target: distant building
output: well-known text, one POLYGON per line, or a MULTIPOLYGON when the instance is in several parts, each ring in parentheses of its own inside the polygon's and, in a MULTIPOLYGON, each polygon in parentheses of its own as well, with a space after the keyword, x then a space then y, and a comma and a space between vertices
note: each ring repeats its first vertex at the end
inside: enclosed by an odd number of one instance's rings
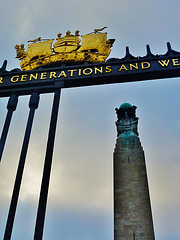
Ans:
POLYGON ((123 103, 116 111, 118 120, 116 121, 117 131, 117 139, 114 154, 114 240, 154 240, 154 234, 152 216, 149 193, 148 184, 144 154, 138 134, 137 126, 138 124, 138 119, 136 116, 136 107, 128 103, 123 103))

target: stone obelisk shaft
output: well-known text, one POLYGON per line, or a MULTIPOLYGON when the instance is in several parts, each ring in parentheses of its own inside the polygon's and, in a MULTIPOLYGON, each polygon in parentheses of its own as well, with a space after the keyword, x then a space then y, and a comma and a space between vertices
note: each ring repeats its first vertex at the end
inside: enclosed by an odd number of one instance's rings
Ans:
POLYGON ((154 240, 154 234, 152 217, 149 193, 147 176, 145 162, 144 152, 141 146, 140 140, 138 136, 137 129, 138 118, 136 118, 135 113, 136 106, 134 109, 134 115, 132 109, 127 108, 127 103, 125 109, 117 109, 118 119, 116 123, 118 132, 118 136, 114 153, 114 240, 154 240))

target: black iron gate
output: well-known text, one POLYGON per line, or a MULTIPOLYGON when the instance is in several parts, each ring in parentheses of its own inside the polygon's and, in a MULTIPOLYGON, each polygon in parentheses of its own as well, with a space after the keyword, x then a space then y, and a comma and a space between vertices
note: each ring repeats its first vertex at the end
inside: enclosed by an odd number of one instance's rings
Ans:
POLYGON ((0 161, 1 161, 4 148, 13 113, 16 109, 18 102, 18 97, 22 95, 30 95, 29 106, 29 114, 23 142, 12 196, 4 236, 4 240, 10 240, 14 222, 21 184, 28 146, 35 112, 38 107, 40 96, 40 94, 54 92, 54 97, 50 125, 45 157, 43 174, 36 221, 34 240, 42 240, 46 208, 52 161, 55 136, 59 106, 61 90, 63 88, 116 83, 138 81, 165 78, 180 77, 180 53, 173 50, 168 42, 168 50, 166 54, 161 56, 152 54, 148 45, 147 46, 147 55, 143 57, 134 57, 129 52, 129 48, 126 49, 126 56, 122 59, 110 59, 104 63, 94 64, 86 63, 79 65, 61 65, 60 67, 50 68, 42 68, 30 71, 23 71, 16 69, 8 72, 6 69, 7 61, 5 61, 0 69, 0 97, 10 97, 7 106, 7 114, 1 136, 0 143, 0 161))

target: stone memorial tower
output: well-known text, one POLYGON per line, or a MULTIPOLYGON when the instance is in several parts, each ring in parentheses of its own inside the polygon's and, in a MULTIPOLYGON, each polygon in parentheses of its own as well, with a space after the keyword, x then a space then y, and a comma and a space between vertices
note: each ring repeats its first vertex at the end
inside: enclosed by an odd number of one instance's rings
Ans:
POLYGON ((114 154, 114 240, 154 240, 154 234, 152 217, 149 193, 144 153, 138 134, 137 126, 138 124, 138 119, 136 116, 136 107, 128 103, 123 103, 116 111, 118 120, 116 121, 117 131, 117 139, 114 154))

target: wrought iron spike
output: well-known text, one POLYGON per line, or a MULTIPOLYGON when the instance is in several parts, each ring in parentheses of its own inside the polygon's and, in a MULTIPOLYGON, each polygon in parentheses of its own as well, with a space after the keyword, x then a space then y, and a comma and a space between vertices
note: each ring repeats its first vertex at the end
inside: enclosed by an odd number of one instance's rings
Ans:
POLYGON ((6 71, 7 64, 7 60, 4 60, 2 67, 0 68, 0 72, 2 72, 6 71))
POLYGON ((180 53, 180 52, 173 50, 171 46, 170 42, 167 42, 167 48, 168 50, 166 54, 165 55, 165 56, 170 55, 179 55, 180 53))
POLYGON ((126 57, 130 56, 130 53, 129 48, 130 47, 126 46, 126 57))
POLYGON ((126 54, 124 58, 122 59, 136 59, 138 57, 134 57, 134 56, 130 54, 129 48, 130 47, 126 46, 126 54))
POLYGON ((172 50, 170 42, 167 42, 167 46, 168 52, 172 52, 172 50))
MULTIPOLYGON (((156 55, 152 54, 149 44, 147 44, 146 47, 147 51, 147 55, 144 57, 156 57, 154 56, 156 55)), ((156 56, 158 56, 157 54, 156 56)))
POLYGON ((2 66, 2 69, 5 70, 6 70, 7 64, 7 60, 4 60, 4 62, 2 66))
POLYGON ((139 57, 139 59, 150 58, 156 57, 159 55, 156 55, 152 54, 149 44, 146 45, 147 54, 145 56, 141 57, 139 57))
POLYGON ((152 55, 149 44, 146 45, 147 52, 147 56, 151 56, 152 55))

